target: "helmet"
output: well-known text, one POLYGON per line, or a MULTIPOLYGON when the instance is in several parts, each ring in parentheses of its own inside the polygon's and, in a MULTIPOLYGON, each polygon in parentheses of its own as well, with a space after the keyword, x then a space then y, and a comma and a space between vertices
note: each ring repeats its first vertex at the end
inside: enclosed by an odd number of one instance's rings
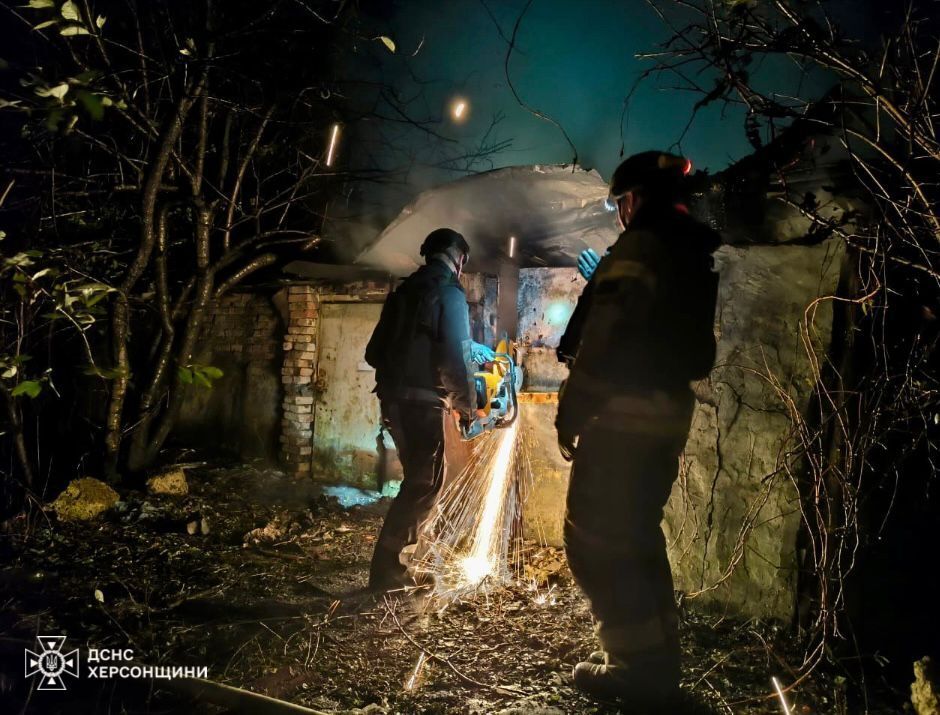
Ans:
POLYGON ((439 253, 447 252, 454 248, 458 249, 463 254, 469 256, 470 250, 469 246, 463 236, 458 232, 448 228, 440 228, 431 232, 425 239, 420 248, 420 255, 426 258, 439 253))
POLYGON ((614 172, 610 182, 609 199, 616 201, 632 190, 640 188, 671 193, 678 191, 683 178, 689 175, 692 169, 692 162, 687 158, 659 151, 648 151, 631 156, 620 164, 614 172))

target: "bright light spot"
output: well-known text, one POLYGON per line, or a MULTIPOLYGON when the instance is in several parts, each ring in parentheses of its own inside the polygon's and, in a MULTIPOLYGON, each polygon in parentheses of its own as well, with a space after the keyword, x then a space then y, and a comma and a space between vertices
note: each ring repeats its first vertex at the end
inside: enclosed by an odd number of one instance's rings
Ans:
POLYGON ((461 564, 464 576, 467 582, 472 585, 479 583, 492 572, 493 565, 489 560, 484 557, 476 556, 469 556, 464 558, 461 564))
POLYGON ((516 236, 510 236, 509 244, 509 248, 508 252, 509 258, 512 258, 514 255, 516 243, 516 236))
POLYGON ((558 326, 562 326, 567 325, 569 319, 573 311, 573 305, 564 301, 553 301, 545 308, 545 320, 549 325, 558 326))
POLYGON ((513 453, 518 429, 518 419, 509 427, 497 433, 500 440, 488 477, 489 481, 482 512, 473 540, 470 554, 462 563, 464 575, 471 585, 478 583, 491 573, 499 557, 499 528, 511 470, 513 453))
POLYGON ((464 122, 469 113, 469 106, 466 100, 458 98, 452 101, 450 108, 450 112, 453 119, 457 122, 464 122))
POLYGON ((606 211, 611 212, 615 212, 617 209, 616 201, 610 198, 606 198, 604 202, 604 207, 606 211))
POLYGON ((533 603, 538 606, 547 606, 556 605, 557 602, 555 597, 552 592, 554 589, 554 585, 545 593, 539 593, 533 598, 533 603))
POLYGON ((332 166, 339 134, 340 126, 338 123, 333 125, 331 132, 331 137, 329 143, 326 160, 326 166, 332 166))

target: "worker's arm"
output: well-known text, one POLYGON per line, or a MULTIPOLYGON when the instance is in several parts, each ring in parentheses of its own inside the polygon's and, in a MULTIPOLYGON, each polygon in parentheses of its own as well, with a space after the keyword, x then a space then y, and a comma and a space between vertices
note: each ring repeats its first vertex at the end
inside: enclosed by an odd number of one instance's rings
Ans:
POLYGON ((468 368, 473 342, 470 335, 469 310, 464 292, 457 286, 447 286, 442 289, 441 295, 438 334, 440 346, 439 368, 441 380, 444 388, 449 394, 452 407, 460 413, 460 417, 468 422, 472 419, 476 409, 476 400, 472 374, 468 368))

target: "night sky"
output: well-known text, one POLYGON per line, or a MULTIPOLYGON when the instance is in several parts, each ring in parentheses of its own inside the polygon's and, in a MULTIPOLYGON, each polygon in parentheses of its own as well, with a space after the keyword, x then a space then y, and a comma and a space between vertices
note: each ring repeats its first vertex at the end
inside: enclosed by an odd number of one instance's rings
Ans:
MULTIPOLYGON (((344 68, 353 68, 357 80, 346 88, 350 112, 341 161, 351 168, 391 170, 394 180, 356 186, 345 205, 334 205, 330 215, 351 214, 365 225, 340 227, 360 241, 368 240, 420 190, 478 171, 513 165, 572 162, 574 154, 559 128, 521 108, 507 85, 504 63, 515 23, 525 4, 524 0, 450 0, 444 4, 406 0, 376 3, 370 9, 377 35, 389 35, 397 45, 393 54, 378 40, 362 43, 354 55, 343 58, 344 68), (470 114, 464 123, 453 122, 448 107, 455 96, 467 99, 470 114), (470 163, 462 157, 482 144, 499 150, 470 163), (422 123, 421 128, 408 122, 404 116, 422 123), (359 118, 371 112, 384 118, 359 118)), ((556 119, 572 138, 580 166, 596 169, 606 180, 619 161, 622 142, 626 155, 651 148, 674 149, 700 95, 674 89, 678 79, 670 76, 645 80, 634 94, 620 134, 624 99, 640 74, 653 63, 635 58, 637 52, 655 51, 667 36, 667 28, 644 0, 608 1, 533 0, 520 26, 510 64, 510 76, 520 96, 530 106, 556 119)), ((717 172, 751 151, 744 133, 744 111, 714 103, 700 110, 679 148, 700 168, 717 172)), ((783 57, 768 60, 754 73, 760 87, 785 94, 818 98, 832 82, 820 73, 806 77, 793 61, 783 57)), ((848 15, 867 25, 856 4, 848 15)), ((710 88, 713 79, 701 75, 698 79, 710 88)))

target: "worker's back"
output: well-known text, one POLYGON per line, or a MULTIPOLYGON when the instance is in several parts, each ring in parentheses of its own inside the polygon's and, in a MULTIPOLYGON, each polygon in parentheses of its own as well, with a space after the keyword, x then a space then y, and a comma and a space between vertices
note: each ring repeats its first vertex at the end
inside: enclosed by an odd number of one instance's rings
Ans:
POLYGON ((376 369, 377 393, 381 399, 405 399, 425 401, 442 401, 449 396, 461 410, 467 394, 467 372, 464 351, 468 349, 469 341, 468 309, 464 292, 454 272, 444 262, 432 260, 403 281, 387 300, 380 319, 367 347, 365 360, 376 369))
POLYGON ((648 206, 642 209, 627 231, 622 234, 592 276, 588 304, 584 312, 572 378, 579 374, 606 390, 684 389, 693 380, 706 376, 713 365, 715 352, 713 325, 717 291, 717 276, 712 270, 712 254, 720 240, 716 233, 677 208, 648 206))

